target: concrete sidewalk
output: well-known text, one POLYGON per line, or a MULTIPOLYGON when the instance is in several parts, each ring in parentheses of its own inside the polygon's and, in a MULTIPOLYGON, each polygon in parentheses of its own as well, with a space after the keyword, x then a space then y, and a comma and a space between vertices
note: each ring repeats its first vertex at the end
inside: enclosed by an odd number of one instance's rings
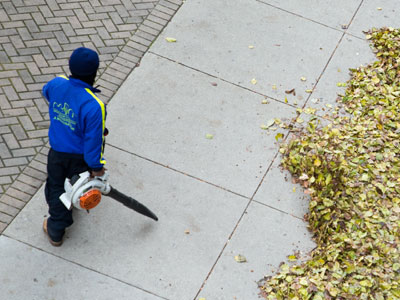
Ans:
POLYGON ((235 0, 187 0, 161 34, 136 68, 120 87, 108 106, 108 126, 110 133, 107 142, 106 156, 113 186, 139 200, 153 210, 160 217, 157 223, 140 215, 105 197, 99 206, 90 212, 76 211, 74 224, 67 233, 64 245, 60 248, 51 247, 41 229, 42 222, 47 212, 42 189, 28 203, 0 237, 0 299, 167 299, 171 300, 220 299, 258 300, 257 282, 277 269, 280 263, 295 251, 305 254, 315 247, 303 218, 308 209, 308 200, 298 185, 292 184, 288 173, 279 169, 279 147, 275 139, 276 133, 288 134, 286 130, 264 131, 259 126, 274 118, 289 119, 296 116, 296 108, 315 107, 320 117, 329 109, 326 104, 334 105, 337 93, 344 90, 336 85, 349 79, 347 69, 374 61, 374 57, 361 32, 373 26, 400 26, 395 3, 382 0, 337 0, 334 6, 322 1, 235 0), (246 256, 247 262, 238 264, 234 257, 239 254, 246 256), (176 43, 166 42, 167 37, 176 38, 176 43), (296 96, 284 92, 295 88, 296 96), (206 134, 213 134, 213 139, 207 139, 206 134), (265 98, 269 104, 261 104, 265 98))

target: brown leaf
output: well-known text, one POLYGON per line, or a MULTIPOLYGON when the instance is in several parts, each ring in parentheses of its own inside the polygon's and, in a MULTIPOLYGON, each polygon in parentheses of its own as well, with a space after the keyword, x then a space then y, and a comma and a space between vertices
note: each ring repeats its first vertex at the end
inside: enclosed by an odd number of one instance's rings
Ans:
POLYGON ((296 96, 295 88, 294 88, 290 90, 286 90, 285 93, 288 94, 293 94, 291 95, 296 96))

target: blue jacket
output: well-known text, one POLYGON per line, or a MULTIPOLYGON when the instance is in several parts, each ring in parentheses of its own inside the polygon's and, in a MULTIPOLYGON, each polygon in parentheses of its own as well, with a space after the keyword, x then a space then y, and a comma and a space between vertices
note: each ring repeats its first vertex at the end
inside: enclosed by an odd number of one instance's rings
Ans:
POLYGON ((88 166, 95 171, 100 170, 106 162, 103 157, 104 130, 105 130, 106 109, 105 105, 94 93, 99 91, 83 81, 70 77, 60 76, 47 83, 43 88, 43 94, 49 102, 49 109, 50 121, 49 136, 50 146, 57 151, 66 153, 83 154, 84 159, 88 166))

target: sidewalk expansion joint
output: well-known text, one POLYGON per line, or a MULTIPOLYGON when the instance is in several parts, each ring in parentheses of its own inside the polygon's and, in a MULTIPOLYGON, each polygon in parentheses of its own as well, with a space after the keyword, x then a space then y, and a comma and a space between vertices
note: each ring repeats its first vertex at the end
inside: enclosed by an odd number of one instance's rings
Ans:
POLYGON ((275 160, 278 155, 279 151, 274 155, 274 156, 266 171, 257 187, 252 196, 248 202, 231 233, 230 234, 226 242, 222 248, 219 254, 210 270, 199 289, 194 299, 192 300, 196 300, 200 293, 204 287, 208 280, 208 279, 214 270, 218 262, 222 255, 237 229, 241 222, 243 218, 246 214, 249 207, 253 202, 256 202, 263 205, 267 207, 286 214, 296 218, 299 218, 286 212, 271 206, 261 203, 258 201, 254 200, 254 198, 258 191, 265 177, 270 170, 275 160))
POLYGON ((221 77, 218 77, 205 71, 198 69, 180 62, 167 57, 156 53, 152 51, 149 51, 149 53, 169 61, 177 64, 184 67, 208 76, 226 83, 234 86, 248 91, 253 93, 280 103, 280 104, 284 104, 291 107, 296 109, 298 107, 294 105, 289 103, 285 103, 284 101, 280 100, 268 95, 253 90, 249 88, 236 83, 234 83, 221 77))
POLYGON ((306 20, 317 24, 333 30, 341 32, 345 32, 343 30, 333 27, 315 20, 308 18, 296 13, 290 11, 279 7, 275 5, 265 2, 265 0, 255 0, 260 3, 274 8, 287 13, 298 17, 306 20))
MULTIPOLYGON (((314 86, 313 91, 316 89, 320 80, 324 74, 328 66, 336 52, 341 43, 345 36, 347 31, 347 28, 343 33, 338 42, 336 46, 328 60, 320 75, 316 81, 315 85, 314 86)), ((361 0, 361 1, 355 12, 350 20, 348 24, 348 26, 350 26, 358 12, 362 5, 364 1, 365 0, 361 0)), ((308 103, 309 100, 312 96, 313 92, 311 93, 310 93, 303 106, 302 109, 304 109, 308 103)))
POLYGON ((127 154, 135 156, 139 158, 155 164, 162 167, 166 168, 170 170, 186 176, 201 182, 212 186, 230 193, 245 199, 247 200, 251 199, 249 197, 223 187, 195 176, 179 170, 169 166, 153 160, 145 157, 141 155, 131 152, 114 145, 107 143, 106 144, 107 146, 112 147, 123 152, 127 153, 127 154))
POLYGON ((252 199, 250 199, 247 204, 243 212, 239 218, 234 228, 230 234, 227 240, 221 250, 219 254, 203 282, 193 300, 196 300, 204 287, 215 268, 218 262, 226 248, 236 230, 244 216, 247 212, 247 210, 250 205, 252 201, 252 199))
POLYGON ((290 213, 286 211, 282 210, 270 205, 264 203, 253 199, 252 203, 257 203, 261 205, 269 208, 279 212, 287 215, 297 219, 301 221, 305 222, 307 221, 303 218, 290 213))
POLYGON ((65 258, 59 255, 52 253, 21 240, 12 237, 7 235, 8 234, 4 234, 2 235, 8 238, 21 243, 25 245, 33 248, 48 255, 55 257, 64 261, 72 264, 76 266, 87 270, 98 274, 102 276, 106 277, 124 284, 142 291, 146 293, 157 297, 161 299, 168 300, 172 300, 156 294, 143 288, 134 285, 130 283, 117 278, 106 274, 76 262, 65 258))

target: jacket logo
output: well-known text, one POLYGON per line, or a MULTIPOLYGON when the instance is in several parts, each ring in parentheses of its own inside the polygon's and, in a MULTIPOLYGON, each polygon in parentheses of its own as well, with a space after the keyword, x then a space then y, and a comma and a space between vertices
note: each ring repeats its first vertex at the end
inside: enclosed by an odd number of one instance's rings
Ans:
POLYGON ((56 102, 53 103, 53 110, 56 115, 52 118, 59 121, 63 124, 67 126, 73 131, 75 130, 76 122, 76 121, 72 120, 75 118, 75 114, 73 110, 71 109, 67 103, 59 104, 56 102))

